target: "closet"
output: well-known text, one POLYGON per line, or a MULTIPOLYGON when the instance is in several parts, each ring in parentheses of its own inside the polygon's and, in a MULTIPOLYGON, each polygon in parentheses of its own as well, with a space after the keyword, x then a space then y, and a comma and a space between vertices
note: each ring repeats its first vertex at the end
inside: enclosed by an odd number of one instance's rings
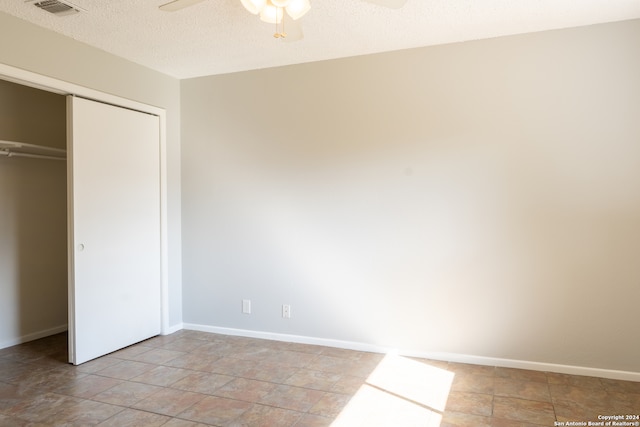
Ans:
POLYGON ((67 330, 67 208, 66 131, 66 109, 64 96, 0 80, 0 348, 67 330))
POLYGON ((162 329, 164 277, 163 272, 163 201, 161 151, 162 144, 160 115, 120 106, 72 95, 61 95, 0 80, 0 257, 2 281, 0 307, 0 348, 69 329, 69 362, 79 364, 159 334, 162 329))

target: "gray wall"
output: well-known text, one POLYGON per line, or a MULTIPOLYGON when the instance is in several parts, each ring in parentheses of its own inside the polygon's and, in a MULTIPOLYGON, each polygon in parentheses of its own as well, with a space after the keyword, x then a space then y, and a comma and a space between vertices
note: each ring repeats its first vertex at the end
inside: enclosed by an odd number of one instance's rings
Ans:
MULTIPOLYGON (((0 347, 13 343, 18 338, 65 326, 67 322, 67 268, 66 163, 62 161, 0 157, 0 347)), ((65 149, 66 144, 66 106, 64 97, 0 80, 0 140, 16 141, 65 149)))
POLYGON ((640 340, 637 314, 640 291, 640 20, 593 26, 181 81, 184 322, 361 342, 420 352, 444 352, 640 372, 640 340), (253 315, 241 315, 242 298, 253 300, 253 315), (281 319, 280 304, 292 304, 292 319, 281 319))
POLYGON ((9 65, 129 99, 163 108, 167 111, 168 214, 169 234, 168 238, 169 254, 169 317, 171 325, 179 325, 182 319, 181 250, 180 161, 180 118, 179 81, 175 79, 42 28, 0 12, 0 62, 9 65))

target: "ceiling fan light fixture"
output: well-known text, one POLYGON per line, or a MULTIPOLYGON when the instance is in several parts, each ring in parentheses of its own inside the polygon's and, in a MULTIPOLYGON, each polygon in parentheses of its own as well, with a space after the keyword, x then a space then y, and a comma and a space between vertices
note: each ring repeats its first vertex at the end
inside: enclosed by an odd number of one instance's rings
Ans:
POLYGON ((259 13, 265 8, 267 0, 241 0, 241 2, 245 8, 246 9, 251 13, 255 15, 259 13))
POLYGON ((288 5, 286 7, 287 14, 294 20, 298 19, 305 15, 311 8, 310 1, 308 0, 290 0, 288 5))
MULTIPOLYGON (((311 9, 310 0, 240 0, 244 7, 252 14, 259 14, 261 21, 276 25, 276 30, 274 37, 282 39, 287 37, 285 30, 285 12, 291 18, 291 22, 297 20, 306 14, 311 9)), ((298 35, 298 39, 302 38, 302 31, 298 27, 298 31, 293 31, 298 35)), ((173 0, 176 1, 195 1, 193 0, 173 0)), ((194 0, 198 2, 203 0, 194 0)))
POLYGON ((278 24, 282 22, 284 11, 284 9, 276 6, 269 0, 267 2, 260 12, 260 19, 264 22, 274 24, 278 24))

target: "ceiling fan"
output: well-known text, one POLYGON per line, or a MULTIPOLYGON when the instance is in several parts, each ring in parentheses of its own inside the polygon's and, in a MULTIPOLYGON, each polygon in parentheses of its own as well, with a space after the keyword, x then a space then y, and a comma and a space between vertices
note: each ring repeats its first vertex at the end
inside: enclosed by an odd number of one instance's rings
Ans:
MULTIPOLYGON (((303 38, 302 28, 299 20, 310 8, 309 0, 240 0, 248 11, 254 14, 260 14, 261 20, 276 25, 276 31, 274 37, 290 41, 296 41, 303 38)), ((159 9, 163 11, 172 12, 180 10, 204 1, 205 0, 174 0, 160 6, 159 9)), ((394 9, 400 9, 408 0, 360 0, 384 7, 394 9)))

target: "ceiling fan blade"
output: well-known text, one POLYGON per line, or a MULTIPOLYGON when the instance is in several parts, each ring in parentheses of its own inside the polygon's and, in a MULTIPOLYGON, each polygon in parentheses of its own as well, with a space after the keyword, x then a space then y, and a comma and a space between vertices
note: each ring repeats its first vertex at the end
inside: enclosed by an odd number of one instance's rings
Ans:
POLYGON ((407 1, 408 0, 363 0, 363 1, 384 7, 395 9, 398 9, 404 6, 407 1))
POLYGON ((296 20, 288 19, 288 16, 287 16, 284 23, 285 25, 285 31, 287 35, 282 41, 289 42, 293 42, 298 41, 304 38, 302 27, 300 20, 296 20))
POLYGON ((201 2, 205 0, 175 0, 168 3, 159 6, 159 9, 164 11, 171 12, 179 10, 193 5, 201 2))

